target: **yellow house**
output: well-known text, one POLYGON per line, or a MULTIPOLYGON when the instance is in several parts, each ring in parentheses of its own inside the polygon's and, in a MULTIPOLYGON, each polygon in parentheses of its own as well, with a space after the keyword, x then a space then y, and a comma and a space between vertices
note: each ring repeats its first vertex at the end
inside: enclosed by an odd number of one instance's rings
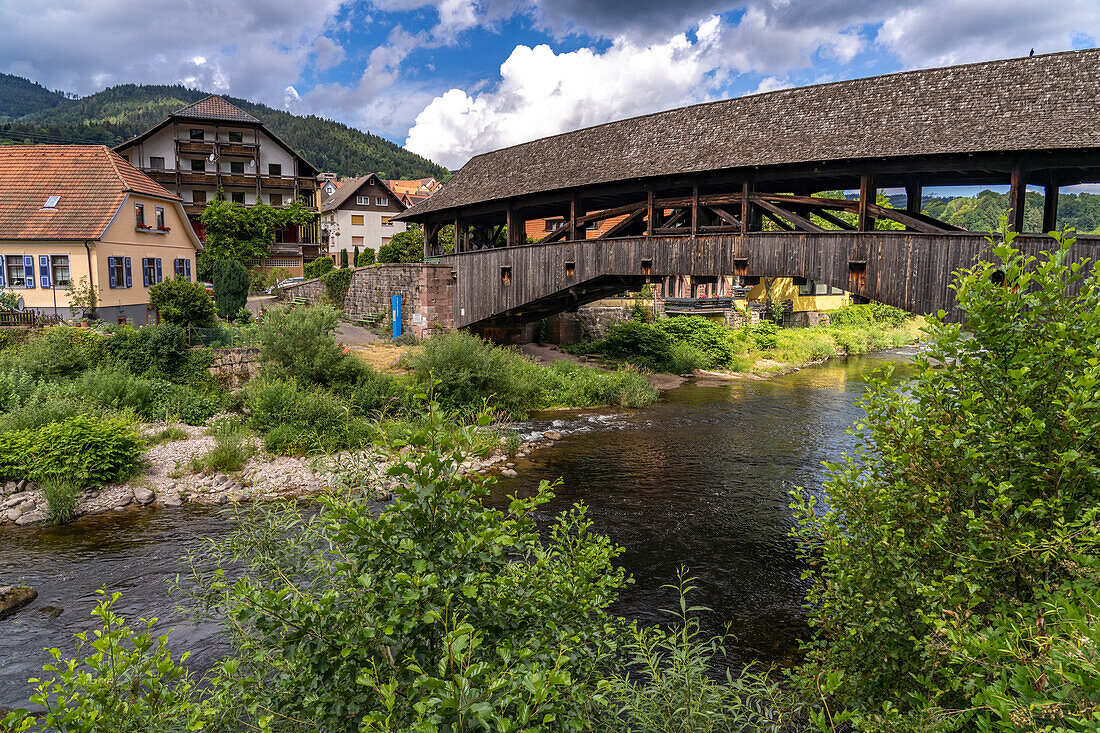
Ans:
POLYGON ((749 301, 762 302, 768 299, 768 291, 771 291, 771 300, 781 302, 788 301, 792 302, 791 313, 834 310, 848 304, 850 297, 846 291, 802 278, 781 277, 769 279, 766 288, 764 278, 760 278, 760 282, 752 287, 746 296, 749 301))
POLYGON ((0 288, 20 296, 25 309, 68 318, 78 314, 70 307, 73 290, 88 286, 97 294, 97 318, 141 326, 158 320, 158 315, 148 307, 150 286, 177 275, 192 280, 196 271, 196 255, 201 246, 184 211, 182 201, 105 146, 42 145, 38 146, 0 146, 0 288))

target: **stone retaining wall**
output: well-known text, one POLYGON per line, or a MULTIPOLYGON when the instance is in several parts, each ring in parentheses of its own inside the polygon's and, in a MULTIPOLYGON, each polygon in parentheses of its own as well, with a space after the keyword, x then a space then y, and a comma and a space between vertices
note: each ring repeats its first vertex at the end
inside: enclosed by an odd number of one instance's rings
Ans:
POLYGON ((238 389, 258 374, 261 364, 258 348, 250 347, 238 347, 236 348, 216 348, 211 350, 215 360, 208 369, 209 373, 214 376, 221 385, 228 389, 238 389))
MULTIPOLYGON (((422 339, 432 329, 451 329, 454 323, 454 285, 451 266, 437 263, 389 263, 355 268, 349 289, 342 305, 346 320, 353 321, 363 315, 375 315, 390 319, 392 296, 399 293, 402 301, 402 330, 422 339)), ((285 289, 279 295, 280 301, 300 297, 312 305, 326 292, 324 284, 317 278, 285 289)))

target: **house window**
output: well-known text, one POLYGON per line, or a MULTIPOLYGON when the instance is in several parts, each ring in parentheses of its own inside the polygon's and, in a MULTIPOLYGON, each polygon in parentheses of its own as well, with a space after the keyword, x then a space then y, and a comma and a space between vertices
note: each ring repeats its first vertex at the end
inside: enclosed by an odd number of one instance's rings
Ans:
POLYGON ((239 131, 228 131, 228 141, 232 143, 243 143, 243 133, 239 131))
POLYGON ((370 204, 370 196, 356 196, 356 204, 365 206, 370 204))
POLYGON ((244 174, 244 161, 232 161, 230 164, 230 172, 233 174, 244 174))
POLYGON ((364 246, 364 237, 360 236, 352 236, 352 245, 361 247, 364 246))
POLYGON ((245 198, 245 192, 231 192, 231 198, 232 202, 236 204, 242 204, 242 205, 246 203, 245 198))
POLYGON ((269 175, 274 176, 282 176, 281 164, 270 163, 268 167, 269 169, 269 175))
POLYGON ((190 162, 190 167, 192 172, 205 172, 206 168, 206 158, 200 159, 192 159, 190 162))
POLYGON ((799 278, 795 279, 798 289, 799 296, 813 296, 834 295, 844 293, 841 289, 830 286, 826 284, 799 278))
POLYGON ((364 215, 351 215, 351 224, 354 226, 364 226, 364 215))
POLYGON ((189 132, 191 140, 205 140, 205 130, 196 128, 191 128, 189 132))
POLYGON ((192 193, 192 201, 195 203, 204 203, 207 201, 206 190, 194 190, 192 193))
POLYGON ((135 203, 135 217, 136 227, 144 227, 145 225, 144 205, 140 203, 135 203))
POLYGON ((383 207, 388 205, 388 198, 384 197, 376 197, 375 201, 377 206, 381 206, 383 207))
POLYGON ((545 219, 545 231, 550 232, 555 231, 563 227, 565 223, 564 219, 545 219))
POLYGON ((166 227, 165 218, 165 209, 158 205, 155 209, 155 216, 156 228, 163 231, 166 227))
POLYGON ((150 169, 163 170, 165 167, 165 161, 164 157, 150 156, 150 169))
POLYGON ((383 217, 382 216, 381 221, 382 226, 392 226, 393 224, 391 220, 391 217, 383 217))
POLYGON ((130 258, 126 257, 108 257, 107 264, 108 262, 109 288, 126 288, 131 287, 131 279, 130 258))
POLYGON ((26 272, 23 255, 10 255, 5 257, 6 271, 8 276, 7 283, 8 287, 15 288, 22 288, 27 287, 26 272))
POLYGON ((274 232, 274 243, 284 243, 284 233, 282 229, 275 229, 274 232))
POLYGON ((68 287, 71 281, 70 276, 69 258, 68 255, 53 255, 51 258, 51 264, 52 278, 54 287, 68 287))
POLYGON ((283 203, 283 198, 282 194, 270 194, 269 197, 270 204, 273 206, 281 206, 283 203))

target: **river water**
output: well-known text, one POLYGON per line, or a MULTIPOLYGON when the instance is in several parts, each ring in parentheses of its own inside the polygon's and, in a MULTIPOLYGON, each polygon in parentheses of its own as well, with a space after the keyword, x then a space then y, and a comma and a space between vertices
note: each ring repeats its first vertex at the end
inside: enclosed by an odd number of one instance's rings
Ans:
MULTIPOLYGON (((594 528, 625 549, 619 561, 634 578, 615 610, 647 624, 668 618, 659 610, 677 606, 677 594, 661 586, 675 581, 677 568, 686 567, 699 587, 689 601, 713 609, 700 615, 705 629, 720 633, 728 625, 735 639, 726 645, 732 661, 788 664, 797 658, 797 639, 806 631, 800 605, 805 588, 789 531, 792 523, 788 492, 798 485, 819 493, 824 474, 822 463, 852 449, 855 440, 845 431, 863 413, 856 404, 871 371, 887 362, 904 362, 913 352, 902 351, 836 360, 772 380, 686 385, 665 393, 659 403, 643 410, 596 410, 547 417, 517 426, 521 432, 559 431, 563 439, 517 462, 518 478, 501 482, 489 502, 505 506, 509 494, 533 492, 540 479, 563 478, 554 500, 539 512, 544 524, 577 501, 588 505, 594 528)), ((23 582, 39 590, 37 602, 0 623, 0 706, 25 704, 32 687, 25 680, 40 674, 48 646, 72 653, 74 633, 96 627, 89 615, 99 587, 124 594, 115 609, 129 619, 158 616, 157 633, 173 629, 169 644, 175 653, 191 651, 190 667, 204 671, 226 650, 213 623, 195 625, 174 614, 168 583, 184 570, 182 556, 206 537, 223 537, 233 523, 216 509, 198 507, 128 511, 86 518, 67 526, 0 530, 0 585, 23 582)))

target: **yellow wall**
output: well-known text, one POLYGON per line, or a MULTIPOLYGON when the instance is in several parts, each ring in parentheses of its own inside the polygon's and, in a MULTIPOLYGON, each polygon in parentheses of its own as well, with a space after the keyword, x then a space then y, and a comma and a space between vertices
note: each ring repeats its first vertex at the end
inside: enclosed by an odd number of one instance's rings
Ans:
MULTIPOLYGON (((793 278, 776 278, 771 281, 772 299, 779 301, 792 301, 792 312, 819 311, 834 310, 848 304, 850 296, 846 293, 839 295, 823 295, 811 296, 799 295, 799 286, 794 284, 793 278)), ((767 294, 762 278, 761 283, 753 287, 748 294, 748 300, 760 302, 766 300, 767 294)))
POLYGON ((65 242, 38 240, 20 241, 0 241, 0 255, 33 255, 35 264, 35 288, 11 289, 9 279, 5 277, 5 288, 23 298, 25 307, 51 314, 54 308, 65 309, 69 308, 69 294, 64 287, 41 288, 38 255, 69 255, 70 280, 74 286, 89 277, 98 294, 98 308, 107 310, 103 317, 113 319, 110 309, 123 308, 139 326, 145 324, 139 306, 148 303, 148 289, 142 284, 142 258, 161 258, 163 280, 174 277, 174 259, 190 259, 193 280, 196 276, 196 245, 184 212, 179 204, 131 194, 123 204, 101 240, 87 242, 65 242), (131 288, 109 288, 108 257, 131 257, 131 288), (155 225, 155 206, 165 207, 165 223, 172 231, 165 233, 136 231, 134 202, 145 203, 147 223, 155 225))

